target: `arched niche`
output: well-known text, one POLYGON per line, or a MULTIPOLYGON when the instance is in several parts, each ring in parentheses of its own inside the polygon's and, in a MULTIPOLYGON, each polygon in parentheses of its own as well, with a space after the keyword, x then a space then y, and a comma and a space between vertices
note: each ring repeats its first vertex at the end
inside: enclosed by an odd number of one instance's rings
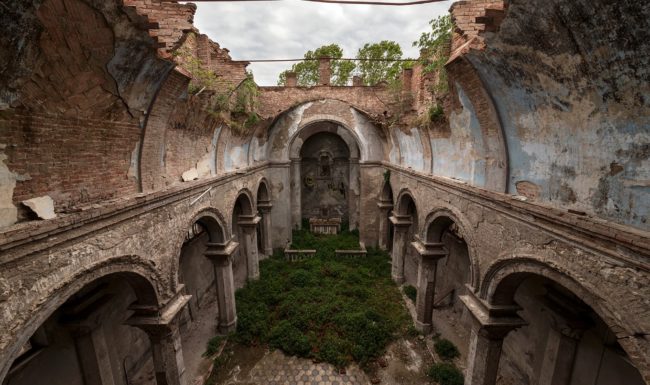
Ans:
POLYGON ((359 223, 360 192, 359 143, 350 130, 332 121, 314 121, 297 132, 290 142, 289 151, 291 158, 290 178, 291 182, 291 228, 301 228, 303 220, 311 218, 340 218, 345 220, 346 215, 351 229, 357 228, 359 223))

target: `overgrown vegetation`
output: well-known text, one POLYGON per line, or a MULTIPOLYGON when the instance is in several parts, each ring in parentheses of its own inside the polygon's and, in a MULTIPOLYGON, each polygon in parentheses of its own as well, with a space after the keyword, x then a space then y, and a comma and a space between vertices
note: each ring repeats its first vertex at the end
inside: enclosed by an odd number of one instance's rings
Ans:
POLYGON ((437 340, 434 344, 434 348, 436 352, 442 359, 447 361, 452 360, 460 356, 460 353, 456 346, 450 341, 444 338, 437 340))
POLYGON ((187 92, 192 95, 197 95, 201 94, 208 95, 206 100, 205 111, 222 121, 237 133, 243 134, 262 120, 257 112, 259 105, 258 99, 259 95, 259 90, 251 72, 247 72, 246 76, 238 85, 231 85, 209 68, 197 57, 193 53, 189 45, 185 45, 172 54, 175 58, 192 76, 187 92))
POLYGON ((287 354, 327 362, 341 368, 354 361, 364 366, 383 353, 388 343, 407 332, 410 319, 401 302, 401 295, 390 277, 389 255, 382 251, 370 249, 364 258, 336 257, 332 249, 348 249, 354 241, 358 246, 358 237, 352 232, 337 236, 310 238, 303 232, 296 232, 293 236, 297 246, 320 250, 316 257, 297 262, 287 263, 280 253, 260 263, 261 279, 250 282, 236 293, 238 312, 238 328, 232 339, 242 344, 251 345, 266 344, 273 348, 281 349, 287 354))
POLYGON ((416 302, 417 294, 417 290, 414 286, 410 285, 406 285, 408 286, 404 286, 404 294, 414 303, 416 302))
POLYGON ((464 378, 462 373, 456 366, 452 364, 447 362, 437 363, 431 366, 428 372, 428 376, 435 381, 440 385, 464 385, 464 378))
POLYGON ((301 229, 293 231, 291 249, 313 249, 317 250, 316 256, 323 257, 333 256, 336 250, 356 250, 360 249, 359 240, 359 235, 358 230, 349 231, 344 223, 342 227, 342 231, 335 236, 327 235, 320 235, 314 234, 309 231, 309 226, 308 224, 301 229))
POLYGON ((448 91, 447 76, 444 66, 449 59, 452 30, 452 23, 450 15, 446 14, 430 21, 431 30, 423 33, 417 41, 413 42, 413 47, 418 47, 424 54, 420 59, 426 73, 438 73, 437 80, 433 87, 433 91, 437 93, 445 93, 448 91))

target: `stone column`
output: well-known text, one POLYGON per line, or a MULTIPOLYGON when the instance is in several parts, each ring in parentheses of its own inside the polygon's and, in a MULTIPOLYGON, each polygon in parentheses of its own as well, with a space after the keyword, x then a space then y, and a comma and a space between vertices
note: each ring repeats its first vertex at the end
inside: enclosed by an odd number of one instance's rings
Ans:
POLYGON ((238 221, 238 225, 242 227, 243 231, 243 238, 242 242, 247 261, 248 280, 255 280, 259 278, 259 259, 257 247, 257 226, 261 219, 260 215, 241 215, 238 221))
POLYGON ((150 337, 156 382, 157 385, 187 385, 178 318, 183 309, 189 301, 191 296, 181 295, 182 290, 157 314, 153 314, 143 309, 134 308, 135 314, 126 323, 141 329, 150 337))
POLYGON ((261 234, 262 238, 262 247, 263 247, 265 256, 270 256, 273 254, 273 250, 271 236, 271 231, 272 227, 271 220, 271 210, 273 206, 270 201, 259 201, 257 206, 262 218, 262 230, 261 234))
POLYGON ((240 244, 231 240, 223 244, 213 243, 208 243, 205 256, 212 261, 214 269, 217 295, 218 309, 218 329, 220 333, 227 334, 236 330, 237 318, 235 296, 235 287, 232 268, 233 256, 240 244))
POLYGON ((319 85, 329 86, 331 82, 331 73, 330 58, 319 58, 319 85))
POLYGON ((393 224, 395 234, 394 234, 392 254, 392 279, 398 284, 404 283, 404 264, 406 252, 407 250, 409 229, 412 224, 409 216, 394 215, 389 218, 393 224))
POLYGON ((437 264, 439 260, 447 256, 448 252, 442 243, 425 243, 418 240, 411 243, 418 253, 420 258, 418 269, 417 287, 416 308, 416 328, 426 335, 432 331, 432 315, 435 296, 437 268, 437 264))
POLYGON ((393 208, 393 205, 391 201, 386 201, 382 200, 377 204, 380 212, 379 225, 379 234, 378 238, 379 244, 380 249, 384 250, 388 250, 388 230, 389 222, 388 215, 393 208))
POLYGON ((288 72, 286 73, 286 77, 285 86, 288 87, 296 87, 297 85, 297 73, 295 72, 288 72))
POLYGON ((359 158, 351 158, 349 165, 349 192, 348 196, 349 218, 349 229, 352 230, 356 229, 360 221, 360 217, 359 213, 360 207, 359 200, 361 188, 361 180, 359 158))
POLYGON ((301 162, 300 158, 292 158, 291 161, 290 177, 291 191, 291 225, 292 229, 299 229, 302 227, 301 204, 301 162))
POLYGON ((105 335, 100 318, 93 319, 89 318, 87 319, 74 321, 66 325, 71 331, 73 336, 78 359, 85 385, 118 385, 122 383, 119 378, 116 380, 113 375, 113 369, 112 362, 105 335))
POLYGON ((469 293, 460 297, 472 316, 472 325, 468 358, 465 380, 465 385, 495 385, 497 376, 503 341, 506 335, 511 331, 526 324, 516 313, 520 308, 516 306, 491 306, 475 296, 470 288, 469 293))

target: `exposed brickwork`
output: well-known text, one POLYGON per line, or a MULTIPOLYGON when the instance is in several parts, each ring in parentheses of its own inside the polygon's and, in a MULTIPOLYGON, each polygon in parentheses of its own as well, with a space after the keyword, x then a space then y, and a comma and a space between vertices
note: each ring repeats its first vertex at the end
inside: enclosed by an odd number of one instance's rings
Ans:
POLYGON ((0 116, 0 143, 7 143, 8 165, 13 172, 19 175, 13 198, 17 206, 23 200, 43 195, 49 195, 54 199, 57 210, 66 209, 81 203, 86 203, 125 195, 137 191, 136 179, 128 177, 131 155, 139 139, 140 129, 135 123, 122 123, 99 120, 62 118, 49 115, 10 115, 5 117, 0 116))
POLYGON ((462 53, 468 48, 482 49, 484 45, 481 35, 485 32, 494 32, 498 31, 500 24, 504 20, 507 7, 507 3, 503 0, 467 0, 457 2, 453 4, 450 10, 455 27, 452 36, 452 58, 462 53))
POLYGON ((181 98, 187 94, 187 87, 189 82, 189 78, 183 74, 177 71, 172 71, 167 78, 160 91, 149 114, 145 131, 141 153, 141 158, 140 162, 142 191, 150 191, 159 189, 174 182, 170 180, 165 180, 164 165, 164 155, 166 139, 166 132, 171 115, 177 103, 182 102, 181 98))
POLYGON ((146 16, 149 23, 149 33, 157 42, 159 46, 160 52, 163 56, 167 56, 180 45, 185 33, 194 29, 193 25, 193 21, 197 6, 191 3, 187 4, 179 4, 175 2, 168 2, 157 0, 124 0, 124 5, 132 7, 140 14, 146 16))
POLYGON ((273 117, 293 107, 308 101, 327 99, 331 99, 343 101, 375 117, 380 117, 384 116, 384 111, 390 111, 389 105, 392 99, 385 87, 346 87, 324 86, 318 86, 314 87, 261 87, 260 105, 259 112, 262 117, 273 117))

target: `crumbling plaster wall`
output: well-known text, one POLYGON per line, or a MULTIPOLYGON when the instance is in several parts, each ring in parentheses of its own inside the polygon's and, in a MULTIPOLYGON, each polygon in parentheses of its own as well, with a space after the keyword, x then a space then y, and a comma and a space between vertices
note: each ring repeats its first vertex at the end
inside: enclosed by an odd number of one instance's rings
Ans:
POLYGON ((54 198, 57 210, 64 210, 81 203, 90 203, 137 191, 137 181, 130 172, 132 152, 139 140, 142 120, 160 83, 160 76, 172 66, 155 55, 155 41, 147 34, 145 20, 129 13, 117 2, 70 0, 16 1, 0 15, 2 25, 0 89, 0 141, 6 157, 5 164, 10 172, 3 182, 3 206, 9 207, 7 225, 26 215, 21 210, 14 216, 9 205, 19 206, 21 200, 48 194, 54 198))
MULTIPOLYGON (((635 255, 635 260, 641 261, 648 253, 649 237, 640 232, 628 233, 624 230, 612 228, 603 229, 603 234, 619 231, 624 231, 615 237, 637 239, 642 248, 632 252, 629 246, 617 245, 613 237, 605 243, 586 241, 565 241, 576 235, 568 233, 577 225, 569 223, 561 227, 557 221, 553 227, 540 226, 546 219, 531 220, 529 215, 514 209, 512 202, 530 206, 513 198, 496 194, 483 195, 483 191, 473 187, 422 175, 398 168, 391 167, 390 185, 406 189, 413 195, 417 208, 420 237, 424 238, 429 214, 445 209, 456 217, 459 230, 467 244, 470 261, 470 278, 468 283, 483 299, 489 299, 487 286, 503 277, 494 273, 496 266, 511 266, 513 272, 523 265, 539 266, 534 272, 541 275, 552 273, 553 279, 561 277, 559 284, 571 289, 580 288, 581 293, 574 293, 592 307, 617 335, 619 341, 646 380, 650 380, 650 359, 647 353, 650 345, 645 337, 650 327, 650 308, 645 299, 648 295, 648 276, 647 266, 641 269, 625 257, 635 255)), ((596 227, 595 223, 578 226, 596 227)), ((375 215, 379 216, 379 209, 375 208, 375 215)), ((548 213, 552 218, 559 213, 548 213)))
POLYGON ((486 49, 469 51, 467 58, 479 73, 498 110, 506 137, 510 166, 508 191, 526 196, 531 200, 595 214, 604 218, 646 229, 650 228, 648 222, 650 194, 649 176, 650 168, 650 57, 650 30, 647 22, 650 18, 650 8, 645 1, 630 0, 614 3, 603 1, 527 1, 511 0, 498 32, 484 32, 486 49))
POLYGON ((5 374, 19 349, 45 319, 72 294, 88 283, 109 272, 122 271, 134 272, 148 279, 154 287, 161 305, 171 299, 178 290, 177 277, 182 244, 190 226, 200 213, 206 210, 217 212, 223 219, 223 229, 229 229, 234 200, 242 189, 257 191, 258 185, 265 173, 264 169, 257 169, 243 175, 226 177, 208 182, 195 182, 192 186, 149 195, 146 200, 134 198, 93 209, 89 212, 73 214, 48 221, 50 228, 64 228, 65 224, 80 223, 75 231, 44 237, 37 242, 23 243, 15 240, 29 238, 29 234, 43 229, 41 223, 33 222, 3 233, 2 242, 3 251, 0 260, 0 303, 3 310, 0 314, 0 378, 5 374), (200 199, 190 206, 209 186, 213 188, 200 199), (113 214, 120 209, 119 219, 113 214))

